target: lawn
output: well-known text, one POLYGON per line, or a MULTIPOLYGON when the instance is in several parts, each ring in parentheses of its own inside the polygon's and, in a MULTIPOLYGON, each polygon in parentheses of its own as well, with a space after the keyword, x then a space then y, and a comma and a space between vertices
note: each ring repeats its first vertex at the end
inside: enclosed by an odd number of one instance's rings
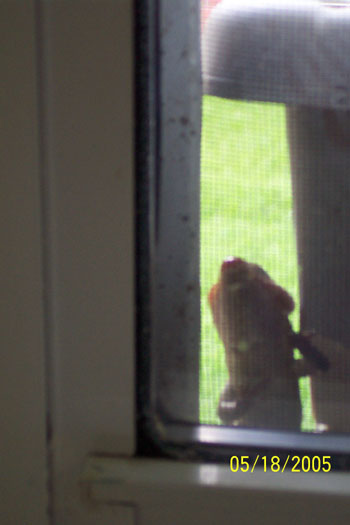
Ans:
MULTIPOLYGON (((293 217, 289 159, 285 123, 285 110, 283 105, 277 104, 233 101, 204 95, 202 120, 201 177, 201 365, 200 388, 200 419, 202 423, 220 424, 216 414, 217 402, 227 377, 223 346, 214 327, 208 305, 207 296, 211 287, 217 280, 222 260, 229 255, 238 256, 262 266, 276 282, 289 291, 297 305, 291 319, 294 329, 298 328, 299 307, 298 302, 298 274, 293 217)), ((311 430, 315 427, 311 414, 308 380, 301 380, 301 389, 303 408, 303 430, 311 430)))

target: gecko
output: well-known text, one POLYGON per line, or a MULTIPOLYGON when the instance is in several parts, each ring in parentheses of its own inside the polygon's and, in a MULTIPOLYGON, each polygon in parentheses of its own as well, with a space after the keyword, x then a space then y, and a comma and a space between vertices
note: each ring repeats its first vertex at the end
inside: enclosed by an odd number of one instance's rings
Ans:
POLYGON ((298 378, 321 371, 326 372, 329 368, 329 360, 313 345, 309 336, 293 331, 288 317, 295 307, 293 299, 287 291, 273 281, 266 271, 257 264, 247 262, 240 258, 229 257, 222 263, 218 282, 212 286, 208 297, 214 323, 225 348, 226 363, 229 374, 228 381, 219 399, 218 410, 219 417, 224 424, 260 428, 267 428, 283 430, 300 430, 302 412, 299 391, 298 378), (303 358, 299 360, 294 359, 294 348, 299 348, 303 358))

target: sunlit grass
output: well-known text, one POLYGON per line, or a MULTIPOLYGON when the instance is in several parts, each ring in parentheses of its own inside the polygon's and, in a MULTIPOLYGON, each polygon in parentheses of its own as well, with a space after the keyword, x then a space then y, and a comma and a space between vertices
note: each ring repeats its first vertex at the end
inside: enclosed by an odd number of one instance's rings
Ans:
MULTIPOLYGON (((217 402, 227 377, 223 346, 217 335, 208 306, 207 295, 212 285, 216 282, 222 260, 229 255, 238 256, 262 266, 276 282, 289 291, 297 305, 291 318, 294 328, 298 328, 299 307, 298 302, 298 282, 295 237, 293 222, 289 158, 285 124, 285 110, 283 105, 234 101, 207 96, 203 98, 201 171, 201 341, 200 416, 201 423, 219 424, 219 420, 216 414, 217 402)), ((303 429, 310 430, 314 425, 311 414, 309 389, 305 380, 301 387, 304 413, 303 429)))

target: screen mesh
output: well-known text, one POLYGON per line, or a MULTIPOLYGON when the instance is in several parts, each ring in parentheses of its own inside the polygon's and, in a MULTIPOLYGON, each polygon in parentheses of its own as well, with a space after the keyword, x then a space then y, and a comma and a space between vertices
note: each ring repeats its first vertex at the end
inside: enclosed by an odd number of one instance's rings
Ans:
MULTIPOLYGON (((294 300, 295 307, 289 318, 294 331, 299 331, 299 308, 298 269, 292 194, 289 147, 286 129, 286 105, 276 103, 235 100, 203 94, 202 104, 201 181, 201 207, 200 234, 201 256, 200 260, 201 302, 201 362, 200 385, 200 419, 202 423, 219 424, 218 403, 229 377, 223 341, 215 325, 208 298, 211 289, 218 280, 222 262, 229 257, 239 258, 263 268, 276 283, 289 293, 294 300)), ((312 415, 309 378, 300 378, 299 382, 302 411, 301 430, 315 430, 315 422, 312 415)), ((202 0, 202 31, 210 11, 219 2, 202 0)), ((250 396, 253 404, 259 397, 259 385, 250 396)), ((262 366, 267 368, 271 365, 266 362, 262 366)), ((298 351, 294 351, 295 358, 299 357, 298 351)))

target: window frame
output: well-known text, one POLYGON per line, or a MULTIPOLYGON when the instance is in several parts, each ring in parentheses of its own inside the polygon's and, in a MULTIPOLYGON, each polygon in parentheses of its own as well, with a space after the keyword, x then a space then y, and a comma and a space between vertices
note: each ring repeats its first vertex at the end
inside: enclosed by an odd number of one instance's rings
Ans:
MULTIPOLYGON (((162 197, 160 187, 164 173, 173 175, 180 165, 175 156, 170 156, 170 164, 165 157, 167 152, 164 148, 164 134, 169 132, 175 148, 179 147, 176 140, 181 131, 180 125, 172 135, 168 125, 168 116, 164 109, 163 89, 167 84, 169 71, 174 68, 178 57, 167 53, 167 45, 172 41, 168 34, 173 30, 162 10, 170 9, 167 2, 158 1, 140 2, 141 9, 136 27, 141 29, 136 49, 143 74, 137 81, 137 98, 139 110, 137 142, 139 190, 137 196, 138 224, 137 260, 139 277, 137 301, 138 307, 138 384, 142 385, 138 392, 138 451, 141 455, 205 459, 226 462, 227 458, 235 454, 245 455, 255 451, 267 456, 278 455, 284 460, 290 454, 314 455, 332 453, 333 468, 350 469, 350 441, 346 435, 324 434, 247 429, 197 424, 186 413, 182 419, 181 414, 173 415, 158 404, 158 395, 174 372, 176 359, 168 358, 166 351, 163 363, 167 363, 170 375, 155 366, 160 353, 168 349, 162 340, 158 345, 157 332, 161 328, 157 323, 157 308, 166 309, 170 294, 161 297, 158 304, 155 298, 159 292, 157 287, 167 273, 158 278, 163 266, 157 266, 158 258, 164 263, 165 257, 159 248, 159 229, 165 226, 159 224, 164 218, 159 210, 162 197), (148 14, 149 26, 143 23, 148 14), (161 378, 157 384, 157 373, 161 378)), ((192 17, 196 2, 178 2, 177 9, 186 11, 186 21, 192 17)), ((195 390, 181 388, 181 406, 193 396, 195 390)), ((188 163, 193 165, 193 150, 187 145, 178 150, 188 155, 188 163)), ((176 107, 172 119, 174 125, 182 116, 176 107)), ((186 370, 190 375, 199 366, 197 362, 186 370)), ((177 386, 176 379, 171 387, 176 394, 177 386)), ((189 209, 186 201, 184 208, 187 214, 189 209)), ((165 388, 165 396, 169 395, 170 390, 165 388)), ((181 352, 181 360, 187 355, 181 352)), ((189 415, 197 413, 191 409, 189 415)))

